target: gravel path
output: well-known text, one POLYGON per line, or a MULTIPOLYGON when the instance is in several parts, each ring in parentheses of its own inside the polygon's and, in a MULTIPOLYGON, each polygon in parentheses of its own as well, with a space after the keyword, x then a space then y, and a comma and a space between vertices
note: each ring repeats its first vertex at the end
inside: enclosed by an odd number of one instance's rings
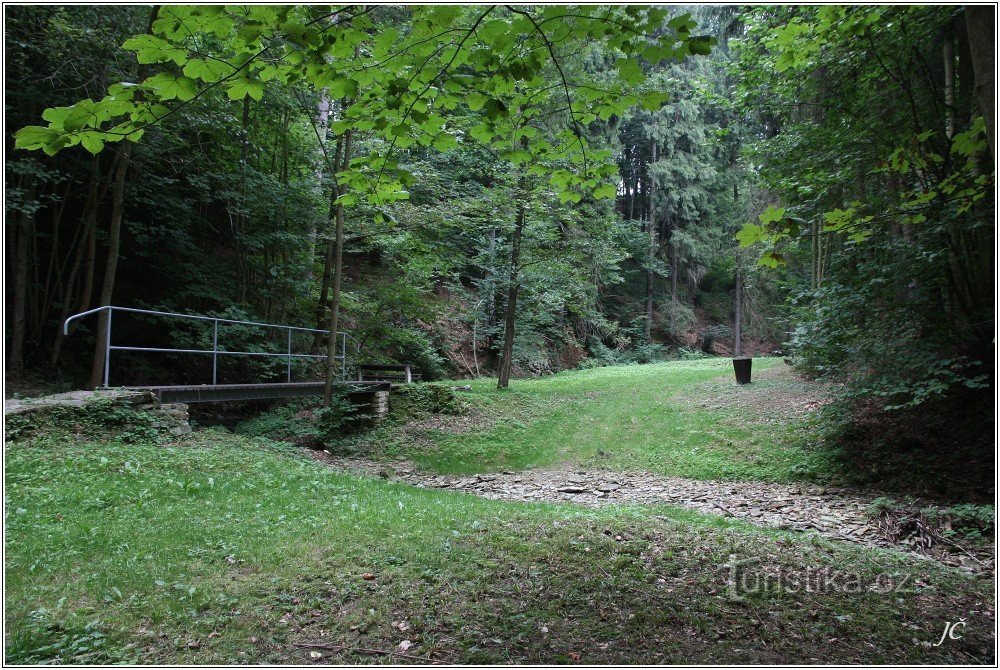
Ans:
MULTIPOLYGON (((363 459, 335 457, 322 452, 315 452, 317 458, 347 472, 397 481, 419 487, 459 491, 494 500, 567 503, 593 507, 610 504, 674 504, 706 513, 730 517, 770 528, 816 533, 825 538, 881 548, 893 548, 924 558, 931 558, 976 573, 993 573, 996 556, 993 551, 977 550, 971 556, 955 546, 939 544, 927 548, 919 535, 897 538, 889 536, 880 523, 867 513, 878 493, 852 489, 801 484, 768 484, 757 482, 716 482, 667 477, 646 473, 626 473, 548 469, 460 476, 425 473, 406 460, 383 463, 363 459)), ((929 503, 914 500, 908 507, 914 511, 929 503)))

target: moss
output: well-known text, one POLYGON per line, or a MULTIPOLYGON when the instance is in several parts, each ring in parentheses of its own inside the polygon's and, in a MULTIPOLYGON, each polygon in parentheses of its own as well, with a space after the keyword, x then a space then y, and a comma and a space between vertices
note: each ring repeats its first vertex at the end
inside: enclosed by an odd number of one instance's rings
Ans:
POLYGON ((430 414, 446 414, 453 415, 461 413, 464 408, 463 403, 449 387, 435 384, 409 384, 401 387, 393 391, 390 396, 390 416, 401 419, 413 418, 430 414))

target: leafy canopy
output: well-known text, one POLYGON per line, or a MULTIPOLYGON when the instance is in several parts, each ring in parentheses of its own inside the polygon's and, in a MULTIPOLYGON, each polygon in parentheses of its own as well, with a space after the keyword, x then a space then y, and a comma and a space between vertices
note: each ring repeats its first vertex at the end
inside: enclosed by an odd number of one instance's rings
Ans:
POLYGON ((598 198, 613 198, 617 190, 607 181, 614 171, 610 153, 591 151, 586 138, 586 124, 620 115, 637 104, 656 109, 666 99, 660 91, 646 91, 644 64, 709 52, 714 38, 690 34, 695 24, 687 14, 664 23, 666 10, 631 6, 547 6, 523 9, 515 6, 419 6, 406 9, 408 20, 391 25, 379 16, 385 7, 260 5, 161 6, 148 33, 127 39, 122 47, 135 52, 142 76, 109 87, 106 97, 47 110, 42 117, 49 125, 23 127, 16 135, 16 147, 51 154, 79 144, 95 155, 109 142, 140 139, 145 131, 212 90, 223 90, 230 100, 261 99, 268 85, 312 87, 343 101, 344 113, 331 125, 334 133, 363 132, 384 140, 387 149, 354 159, 338 177, 345 184, 344 205, 354 204, 364 194, 375 203, 405 199, 408 176, 394 161, 395 150, 418 145, 445 151, 464 139, 487 144, 515 164, 537 163, 564 201, 578 201, 584 191, 598 198), (615 57, 617 80, 595 82, 578 70, 568 78, 561 63, 567 54, 599 48, 615 57), (477 121, 465 134, 448 122, 457 110, 478 113, 477 121), (556 133, 538 133, 539 121, 554 116, 564 119, 564 129, 556 133), (568 162, 576 169, 543 167, 568 162))

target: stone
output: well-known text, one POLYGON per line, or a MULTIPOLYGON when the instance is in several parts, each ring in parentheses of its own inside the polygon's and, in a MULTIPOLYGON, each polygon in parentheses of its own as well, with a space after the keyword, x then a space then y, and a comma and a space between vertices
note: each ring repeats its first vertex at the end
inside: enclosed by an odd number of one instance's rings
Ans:
POLYGON ((99 402, 109 402, 113 405, 122 405, 131 407, 135 411, 150 413, 152 426, 176 438, 185 435, 192 431, 189 421, 188 405, 177 403, 160 405, 152 392, 148 391, 115 388, 103 389, 93 391, 78 391, 56 394, 39 398, 6 400, 4 406, 5 415, 24 415, 44 412, 58 408, 74 408, 86 412, 87 407, 99 402))
MULTIPOLYGON (((755 482, 714 482, 660 476, 650 473, 577 472, 530 470, 518 473, 509 470, 450 480, 423 473, 415 468, 400 475, 401 481, 419 487, 449 487, 448 480, 470 493, 495 500, 567 503, 589 508, 611 504, 660 504, 664 502, 681 505, 704 513, 732 517, 761 526, 796 532, 810 532, 831 540, 873 547, 892 547, 916 557, 939 561, 958 567, 962 565, 958 557, 941 552, 928 553, 926 548, 886 538, 867 516, 867 509, 879 493, 847 488, 835 490, 827 488, 820 493, 817 486, 766 484, 755 482)), ((992 574, 993 560, 987 556, 983 563, 969 563, 969 569, 979 573, 992 574)), ((911 502, 914 510, 918 510, 926 503, 916 500, 911 502)), ((372 472, 370 465, 363 472, 372 472)), ((334 465, 339 462, 329 456, 334 465)))
POLYGON ((36 398, 4 400, 4 411, 5 415, 30 413, 55 407, 83 407, 96 401, 111 400, 117 403, 136 406, 141 405, 155 406, 156 398, 152 392, 113 388, 102 388, 92 391, 75 391, 50 395, 36 398))

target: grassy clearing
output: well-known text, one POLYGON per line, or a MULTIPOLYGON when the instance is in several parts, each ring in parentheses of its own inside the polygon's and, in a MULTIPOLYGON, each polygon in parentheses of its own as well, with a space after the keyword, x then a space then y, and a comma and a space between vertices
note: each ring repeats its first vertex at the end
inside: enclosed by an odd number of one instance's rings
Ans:
POLYGON ((510 504, 338 475, 292 448, 210 429, 168 445, 42 437, 8 445, 6 456, 7 516, 6 662, 264 663, 269 662, 375 662, 406 659, 302 647, 302 643, 393 650, 405 639, 413 644, 407 653, 455 662, 944 662, 991 661, 993 606, 990 584, 926 562, 753 528, 670 508, 583 510, 567 506, 510 504), (779 566, 800 577, 808 567, 857 571, 866 584, 876 584, 876 573, 913 574, 904 593, 794 593, 772 588, 741 601, 728 596, 726 563, 732 553, 773 571, 779 566), (967 620, 966 638, 933 648, 945 620, 967 620))
POLYGON ((822 480, 830 476, 830 465, 820 450, 810 448, 803 419, 787 415, 789 403, 806 403, 817 390, 794 377, 779 358, 755 359, 755 384, 736 386, 729 359, 706 359, 566 372, 543 378, 513 381, 509 391, 498 391, 490 380, 477 380, 467 397, 487 424, 484 430, 419 425, 401 433, 390 427, 369 437, 363 446, 369 453, 407 456, 428 469, 444 473, 469 473, 567 464, 623 470, 643 470, 688 478, 785 482, 804 479, 822 480))

